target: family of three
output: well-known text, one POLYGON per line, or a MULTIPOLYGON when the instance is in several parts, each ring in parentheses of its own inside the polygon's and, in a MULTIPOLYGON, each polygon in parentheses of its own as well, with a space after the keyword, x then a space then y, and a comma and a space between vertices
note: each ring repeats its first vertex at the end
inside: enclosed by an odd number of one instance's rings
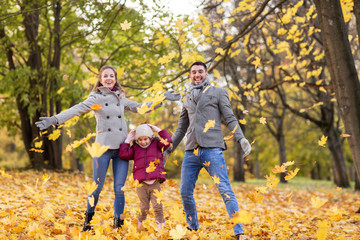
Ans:
MULTIPOLYGON (((107 170, 111 159, 114 179, 114 228, 120 228, 124 223, 124 213, 125 199, 124 192, 120 189, 124 186, 127 175, 129 160, 134 159, 133 176, 143 184, 137 191, 140 201, 140 213, 138 217, 138 227, 141 228, 142 221, 146 219, 150 201, 154 209, 156 221, 159 229, 163 227, 165 222, 162 205, 157 203, 154 190, 160 191, 160 184, 165 181, 164 168, 164 162, 186 135, 185 153, 181 168, 181 180, 180 193, 189 230, 197 231, 199 227, 196 205, 194 198, 194 189, 200 170, 204 167, 211 176, 216 176, 220 179, 217 186, 225 204, 229 217, 232 218, 233 214, 239 211, 238 203, 229 181, 225 160, 222 152, 226 147, 221 127, 221 119, 223 119, 230 130, 234 132, 235 139, 241 146, 246 156, 251 152, 251 145, 245 137, 232 110, 228 94, 225 89, 212 86, 209 81, 207 66, 202 62, 195 62, 190 67, 190 89, 183 99, 183 105, 176 130, 171 138, 166 129, 162 130, 152 124, 141 124, 127 135, 127 126, 124 117, 124 110, 128 110, 136 113, 143 104, 126 99, 123 89, 119 83, 116 70, 110 66, 103 66, 100 70, 97 82, 86 100, 54 116, 41 118, 36 124, 41 130, 46 129, 52 125, 61 124, 75 116, 92 110, 91 106, 95 104, 103 105, 101 109, 94 111, 97 124, 96 129, 97 134, 95 141, 101 145, 109 146, 109 148, 101 157, 93 159, 93 180, 97 183, 97 188, 90 196, 94 196, 94 204, 87 203, 83 232, 91 229, 90 222, 93 218, 100 193, 103 187, 107 170), (215 126, 204 132, 205 125, 210 120, 215 120, 215 126), (150 172, 145 170, 153 163, 154 170, 150 172), (205 162, 211 162, 205 166, 205 162), (172 142, 173 148, 169 147, 172 142)), ((180 93, 166 92, 164 95, 166 100, 177 101, 181 98, 180 93)), ((242 224, 238 223, 233 228, 236 238, 240 238, 244 233, 242 224)), ((154 107, 161 107, 161 103, 154 107)), ((146 104, 150 106, 151 102, 146 104)))

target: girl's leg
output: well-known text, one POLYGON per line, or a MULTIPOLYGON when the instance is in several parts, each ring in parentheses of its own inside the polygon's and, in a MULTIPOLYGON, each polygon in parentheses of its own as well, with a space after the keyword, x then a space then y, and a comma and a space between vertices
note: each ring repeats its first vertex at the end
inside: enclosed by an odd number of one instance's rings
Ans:
POLYGON ((138 218, 138 222, 140 223, 144 221, 147 217, 147 214, 150 208, 150 202, 149 187, 150 186, 145 183, 142 183, 144 184, 140 187, 135 190, 137 190, 137 194, 140 201, 140 212, 138 218))
POLYGON ((102 190, 104 183, 107 171, 111 157, 112 154, 111 151, 106 151, 101 157, 97 158, 93 158, 93 181, 97 184, 97 188, 95 190, 89 197, 93 197, 94 199, 94 205, 92 206, 89 201, 89 199, 88 198, 87 205, 87 213, 94 213, 96 205, 97 205, 99 198, 99 196, 102 190))
POLYGON ((161 202, 160 203, 157 201, 157 197, 154 195, 155 191, 156 190, 161 191, 161 187, 159 182, 157 181, 151 185, 150 194, 150 199, 152 206, 154 210, 156 222, 158 223, 158 225, 165 222, 163 211, 163 206, 161 202))
POLYGON ((120 218, 120 216, 124 211, 125 203, 125 199, 124 192, 125 191, 121 190, 125 183, 127 175, 129 163, 129 161, 123 160, 118 157, 118 150, 113 150, 113 160, 112 164, 113 164, 114 186, 115 199, 114 202, 114 212, 115 218, 120 218))

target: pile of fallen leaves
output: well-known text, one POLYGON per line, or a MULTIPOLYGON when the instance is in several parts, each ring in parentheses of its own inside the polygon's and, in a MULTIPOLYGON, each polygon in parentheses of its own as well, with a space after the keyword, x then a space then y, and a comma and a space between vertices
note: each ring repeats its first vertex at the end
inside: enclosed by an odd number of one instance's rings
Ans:
POLYGON ((139 210, 139 203, 136 193, 135 185, 130 176, 124 189, 126 198, 125 223, 121 230, 113 230, 113 204, 114 198, 112 177, 107 177, 92 223, 94 230, 86 233, 81 232, 87 197, 94 187, 91 178, 83 174, 27 171, 0 171, 0 239, 233 239, 232 225, 240 221, 244 223, 244 230, 250 239, 360 239, 360 214, 354 213, 360 205, 359 196, 351 190, 334 189, 298 190, 282 187, 273 188, 270 181, 269 186, 256 186, 248 184, 234 184, 233 189, 239 202, 240 211, 231 221, 228 216, 222 199, 216 188, 217 182, 209 184, 198 183, 195 190, 200 228, 198 232, 191 232, 186 229, 186 224, 180 197, 178 180, 167 180, 162 186, 162 191, 157 194, 158 200, 163 202, 166 224, 162 231, 158 232, 155 222, 152 208, 144 224, 145 228, 142 232, 137 231, 137 217, 139 210))

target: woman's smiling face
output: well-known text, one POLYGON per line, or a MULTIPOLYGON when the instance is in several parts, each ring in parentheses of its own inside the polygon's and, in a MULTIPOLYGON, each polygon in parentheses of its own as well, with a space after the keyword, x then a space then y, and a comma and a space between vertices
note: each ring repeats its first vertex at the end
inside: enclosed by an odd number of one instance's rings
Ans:
POLYGON ((106 69, 102 72, 101 77, 101 79, 100 83, 104 86, 110 88, 108 89, 112 89, 114 86, 116 82, 115 74, 113 70, 111 69, 106 69))

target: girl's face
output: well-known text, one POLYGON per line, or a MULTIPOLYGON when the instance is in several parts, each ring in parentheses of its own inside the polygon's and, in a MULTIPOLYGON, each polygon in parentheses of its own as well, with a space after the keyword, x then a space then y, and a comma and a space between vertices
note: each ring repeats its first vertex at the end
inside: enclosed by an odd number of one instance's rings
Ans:
POLYGON ((149 137, 145 136, 140 136, 137 140, 137 142, 140 146, 144 147, 148 145, 150 143, 151 139, 149 137))
POLYGON ((113 70, 111 69, 105 69, 102 73, 100 83, 104 86, 110 88, 108 89, 113 89, 114 86, 116 82, 115 74, 113 70))

